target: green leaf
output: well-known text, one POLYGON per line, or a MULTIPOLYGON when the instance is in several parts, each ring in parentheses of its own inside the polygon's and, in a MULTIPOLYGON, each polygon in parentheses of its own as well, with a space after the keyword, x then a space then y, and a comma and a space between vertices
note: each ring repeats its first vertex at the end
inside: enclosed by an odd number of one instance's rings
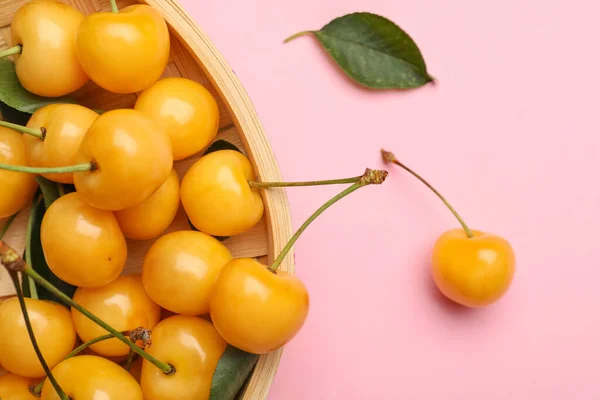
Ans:
POLYGON ((234 150, 240 152, 242 151, 238 148, 238 147, 231 143, 225 140, 220 139, 212 143, 204 153, 204 155, 210 154, 210 153, 222 150, 234 150))
POLYGON ((309 31, 301 32, 288 38, 286 42, 306 34, 312 33, 332 58, 342 69, 347 75, 359 84, 374 89, 406 89, 420 87, 434 80, 428 73, 426 64, 418 47, 411 37, 393 22, 379 15, 361 12, 346 15, 335 19, 318 31, 309 31))
POLYGON ((32 114, 22 112, 14 109, 1 102, 0 103, 0 111, 3 120, 9 122, 24 126, 27 124, 32 114))
POLYGON ((16 110, 27 113, 32 114, 38 109, 46 105, 56 103, 78 103, 75 99, 70 96, 65 96, 53 98, 42 97, 29 92, 22 86, 17 77, 14 63, 7 59, 0 59, 0 101, 10 107, 16 110))
POLYGON ((258 360, 259 356, 245 352, 232 346, 228 345, 220 359, 213 376, 209 400, 231 400, 235 398, 249 376, 258 360))
MULTIPOLYGON (((42 220, 46 210, 49 205, 59 197, 57 183, 50 181, 38 175, 36 178, 45 201, 39 203, 36 211, 36 215, 32 225, 31 246, 24 251, 31 251, 31 258, 32 268, 51 283, 68 296, 72 297, 76 289, 76 287, 65 282, 58 278, 50 269, 47 263, 43 252, 40 233, 42 220)), ((60 300, 44 288, 38 285, 37 290, 39 299, 60 302, 60 300)), ((24 295, 30 298, 29 279, 23 279, 22 284, 24 295)))
POLYGON ((44 199, 45 209, 47 209, 54 201, 60 197, 60 193, 58 187, 58 183, 51 181, 43 177, 38 175, 35 179, 42 193, 43 199, 44 199))

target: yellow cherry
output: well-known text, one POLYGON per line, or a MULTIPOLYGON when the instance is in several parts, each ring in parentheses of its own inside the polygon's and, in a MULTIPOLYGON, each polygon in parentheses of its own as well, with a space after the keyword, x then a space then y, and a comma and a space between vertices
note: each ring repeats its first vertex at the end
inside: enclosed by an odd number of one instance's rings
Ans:
POLYGON ((185 174, 181 186, 181 198, 183 206, 194 227, 203 232, 215 236, 233 236, 247 231, 257 224, 263 215, 264 207, 260 192, 256 189, 250 188, 248 181, 255 180, 256 176, 248 159, 242 154, 233 150, 222 150, 210 153, 200 158, 185 174))
POLYGON ((167 64, 170 52, 170 42, 168 29, 165 21, 157 10, 147 5, 136 4, 122 9, 118 12, 100 12, 91 14, 82 21, 77 37, 77 55, 82 66, 91 79, 102 88, 115 93, 132 93, 144 90, 157 80, 163 72, 167 64))
POLYGON ((160 322, 153 330, 153 345, 146 350, 152 355, 173 365, 177 371, 174 375, 168 376, 147 361, 143 361, 141 377, 141 384, 145 400, 209 400, 213 374, 227 344, 221 337, 210 322, 197 317, 187 316, 173 316, 160 322))
POLYGON ((164 232, 175 218, 180 204, 180 185, 179 178, 174 168, 168 177, 164 182, 150 197, 138 204, 125 209, 116 211, 115 214, 123 233, 127 238, 139 240, 146 240, 155 238, 164 232))
MULTIPOLYGON (((34 176, 27 173, 10 171, 2 169, 0 172, 0 185, 2 194, 0 196, 0 218, 6 218, 14 214, 25 206, 30 203, 36 190, 37 186, 34 176)), ((26 165, 26 149, 22 134, 14 130, 4 127, 0 127, 0 163, 15 165, 26 165)))
POLYGON ((39 379, 25 378, 11 373, 0 376, 0 399, 7 400, 37 400, 39 399, 30 392, 29 387, 36 385, 39 381, 39 379))
MULTIPOLYGON (((99 117, 97 113, 85 107, 74 104, 51 104, 37 110, 32 116, 27 124, 27 128, 33 128, 37 129, 44 128, 46 132, 43 140, 32 135, 24 135, 24 139, 27 150, 27 157, 29 165, 35 167, 63 167, 75 164, 77 151, 83 138, 92 124, 99 117)), ((48 179, 62 183, 73 184, 73 173, 65 173, 63 174, 42 174, 48 179)))
POLYGON ((162 185, 169 175, 173 167, 172 150, 169 137, 156 123, 139 111, 127 109, 109 111, 101 115, 92 125, 82 141, 77 157, 76 163, 95 165, 92 170, 73 174, 76 189, 87 202, 95 207, 107 210, 121 210, 135 205, 147 199, 162 185))
POLYGON ((142 280, 147 293, 160 306, 173 312, 186 315, 199 315, 209 312, 209 299, 222 267, 232 259, 232 255, 226 247, 215 238, 200 232, 190 230, 173 232, 165 235, 156 241, 149 250, 144 260, 142 275, 142 280))
MULTIPOLYGON (((52 373, 65 393, 73 400, 144 400, 140 386, 132 376, 122 367, 104 358, 90 355, 86 355, 66 359, 53 368, 52 373)), ((41 400, 60 400, 50 381, 46 380, 43 386, 41 396, 41 400)))
POLYGON ((27 90, 40 96, 53 97, 61 96, 72 92, 80 88, 88 81, 88 77, 79 63, 75 50, 76 35, 80 24, 84 17, 80 11, 69 5, 58 1, 48 0, 33 0, 22 6, 13 17, 11 28, 13 45, 22 45, 21 55, 15 56, 16 72, 20 82, 27 90))
POLYGON ((271 271, 254 259, 234 259, 223 267, 210 301, 211 318, 216 328, 224 339, 233 346, 251 353, 262 354, 276 350, 290 341, 303 326, 309 310, 309 296, 306 288, 300 279, 283 271, 271 271))
POLYGON ((96 287, 104 285, 116 279, 122 273, 127 257, 127 245, 113 212, 94 208, 85 202, 79 192, 72 192, 57 199, 47 210, 42 220, 41 229, 41 240, 44 253, 48 265, 55 275, 64 281, 76 286, 87 287, 96 287))
POLYGON ((143 112, 165 128, 171 139, 173 147, 173 160, 185 159, 207 147, 213 140, 217 134, 219 126, 219 111, 216 100, 208 90, 200 84, 189 79, 177 77, 161 79, 140 94, 134 108, 143 112))
MULTIPOLYGON (((143 327, 150 330, 159 322, 161 310, 159 306, 154 303, 144 290, 139 273, 127 276, 121 276, 106 285, 95 288, 78 288, 73 296, 73 300, 107 323, 118 331, 130 330, 139 327, 143 327)), ((105 330, 72 307, 71 312, 76 332, 83 342, 87 342, 95 338, 106 334, 105 330)), ((127 355, 129 350, 128 346, 116 339, 111 339, 92 345, 91 349, 99 355, 111 357, 127 355)))
MULTIPOLYGON (((17 298, 12 298, 0 304, 0 362, 4 368, 10 372, 23 377, 38 378, 45 376, 44 371, 36 355, 30 340, 20 306, 17 298)), ((69 312, 65 307, 56 303, 26 298, 25 302, 36 339, 43 355, 50 369, 59 363, 74 348, 76 336, 69 312)))

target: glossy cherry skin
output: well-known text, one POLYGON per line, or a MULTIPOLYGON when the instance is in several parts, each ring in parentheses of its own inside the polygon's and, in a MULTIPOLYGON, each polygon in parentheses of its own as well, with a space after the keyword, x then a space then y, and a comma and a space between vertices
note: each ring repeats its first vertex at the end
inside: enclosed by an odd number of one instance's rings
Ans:
POLYGON ((255 259, 242 258, 235 259, 223 267, 210 301, 210 313, 214 325, 224 339, 230 344, 249 353, 263 354, 276 350, 290 341, 303 326, 309 310, 309 296, 306 288, 299 278, 282 271, 271 272, 255 259))
POLYGON ((174 316, 160 322, 153 331, 153 345, 148 348, 148 352, 155 357, 171 364, 177 369, 175 375, 167 376, 147 361, 143 361, 141 380, 141 384, 145 400, 209 400, 210 391, 213 375, 219 360, 227 344, 219 335, 211 323, 200 318, 189 316, 174 316))
MULTIPOLYGON (((39 167, 63 167, 75 164, 77 151, 83 138, 92 124, 99 117, 97 113, 85 107, 74 104, 51 104, 37 110, 32 116, 27 124, 28 128, 46 128, 46 134, 43 140, 31 135, 23 134, 27 152, 27 158, 30 166, 39 167)), ((73 173, 64 174, 42 174, 48 179, 62 183, 73 184, 73 173)))
POLYGON ((180 185, 179 178, 174 168, 170 174, 160 187, 148 198, 140 203, 131 207, 114 212, 123 233, 127 238, 139 240, 146 240, 156 238, 165 231, 175 218, 180 204, 180 185))
POLYGON ((173 232, 165 235, 156 241, 149 250, 144 260, 142 272, 142 280, 146 291, 154 301, 162 307, 178 314, 189 315, 200 315, 208 312, 209 299, 222 267, 232 259, 232 255, 226 247, 216 239, 201 232, 188 230, 173 232))
POLYGON ((211 153, 200 158, 185 174, 181 186, 181 198, 183 206, 194 227, 203 232, 213 236, 233 236, 247 231, 257 224, 263 215, 264 207, 259 190, 250 188, 248 181, 255 180, 256 176, 248 159, 242 154, 233 150, 223 150, 211 153))
MULTIPOLYGON (((6 218, 14 214, 25 206, 30 203, 36 190, 37 186, 34 176, 30 174, 5 170, 0 170, 0 186, 2 190, 0 197, 0 218, 6 218)), ((11 129, 0 127, 0 163, 15 165, 27 165, 26 153, 26 149, 22 134, 11 129)))
POLYGON ((40 96, 55 97, 68 94, 80 88, 88 81, 88 77, 79 63, 75 50, 75 43, 78 28, 84 17, 82 13, 73 7, 58 1, 46 0, 33 0, 23 5, 13 17, 11 28, 13 45, 22 44, 21 54, 15 56, 16 72, 20 82, 27 90, 40 96))
POLYGON ((77 190, 86 201, 93 206, 104 210, 121 210, 138 204, 150 197, 164 182, 171 172, 173 165, 171 144, 169 138, 163 130, 141 112, 134 110, 123 109, 105 112, 92 125, 82 141, 76 160, 78 164, 93 163, 98 167, 94 170, 74 173, 74 183, 77 190))
POLYGON ((170 41, 168 29, 165 21, 157 10, 147 5, 138 5, 124 7, 118 13, 106 12, 100 12, 89 15, 82 22, 77 35, 77 55, 83 68, 93 81, 101 87, 111 92, 118 93, 132 93, 142 91, 158 80, 167 65, 170 52, 170 41))
POLYGON ((0 376, 0 398, 7 400, 38 400, 38 398, 31 393, 28 386, 34 386, 39 383, 39 379, 27 378, 21 377, 10 373, 0 376))
MULTIPOLYGON (((0 362, 6 370, 17 375, 30 378, 39 378, 45 376, 44 371, 36 355, 27 332, 24 318, 17 298, 12 298, 0 304, 0 362)), ((76 336, 69 312, 65 307, 56 303, 26 298, 25 302, 36 339, 43 355, 50 368, 54 367, 74 348, 76 336)))
MULTIPOLYGON (((139 274, 121 276, 106 285, 96 288, 78 288, 72 299, 107 323, 118 331, 128 330, 143 327, 150 330, 160 321, 161 308, 151 300, 144 290, 139 274)), ((71 312, 76 332, 84 343, 107 333, 105 330, 72 307, 71 312)), ((112 357, 128 355, 129 347, 116 339, 110 339, 91 346, 92 350, 99 355, 112 357)))
POLYGON ((180 160, 192 156, 208 146, 213 140, 217 134, 219 126, 219 111, 216 100, 208 90, 200 84, 189 79, 178 77, 172 77, 160 80, 141 93, 135 105, 135 109, 140 110, 163 126, 169 135, 173 146, 173 159, 180 160))
MULTIPOLYGON (((73 400, 144 400, 140 386, 130 374, 122 367, 104 358, 90 355, 85 355, 66 359, 56 366, 52 372, 64 392, 73 400)), ((50 381, 46 380, 43 386, 41 396, 41 400, 60 400, 50 381)))
POLYGON ((494 303, 506 293, 512 281, 515 271, 515 256, 512 246, 504 239, 498 236, 478 231, 473 231, 475 238, 469 238, 463 229, 454 229, 444 233, 434 245, 432 257, 432 275, 437 286, 446 297, 460 304, 470 307, 482 307, 494 303))
POLYGON ((52 203, 43 217, 41 227, 41 240, 44 253, 48 265, 55 275, 64 281, 76 286, 85 287, 96 287, 104 285, 116 279, 122 273, 127 257, 127 243, 112 212, 94 208, 84 201, 79 193, 73 192, 61 197, 52 203))

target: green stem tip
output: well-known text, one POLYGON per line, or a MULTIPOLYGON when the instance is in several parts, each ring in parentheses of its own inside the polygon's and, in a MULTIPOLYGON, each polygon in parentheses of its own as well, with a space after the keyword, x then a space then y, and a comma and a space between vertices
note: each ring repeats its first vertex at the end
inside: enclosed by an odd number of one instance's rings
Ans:
POLYGON ((274 262, 268 269, 275 273, 293 246, 301 235, 315 219, 331 206, 343 198, 362 187, 374 184, 380 184, 384 182, 388 174, 388 171, 366 169, 365 173, 352 185, 329 200, 312 214, 301 226, 290 239, 274 262))
POLYGON ((248 181, 250 187, 255 188, 289 187, 314 186, 328 185, 343 184, 354 183, 358 181, 362 178, 362 175, 349 178, 329 180, 314 181, 292 182, 268 182, 248 181))
POLYGON ((5 121, 0 121, 0 126, 12 129, 17 131, 23 133, 36 137, 41 140, 44 140, 47 132, 45 127, 39 128, 30 128, 20 125, 12 123, 5 121))
POLYGON ((292 35, 284 40, 284 43, 287 43, 299 37, 310 34, 314 34, 314 31, 306 30, 308 31, 302 31, 292 35))
POLYGON ((0 51, 0 58, 1 58, 16 54, 20 54, 22 50, 22 46, 21 45, 17 45, 2 51, 0 51))
POLYGON ((469 238, 473 238, 474 236, 472 232, 463 219, 447 200, 429 183, 417 173, 405 165, 400 162, 393 153, 382 149, 381 151, 382 157, 384 161, 392 163, 399 166, 419 180, 429 188, 433 193, 437 195, 440 199, 452 213, 461 225, 464 230, 469 238))
POLYGON ((110 0, 111 10, 114 13, 118 13, 119 11, 116 1, 117 0, 110 0))

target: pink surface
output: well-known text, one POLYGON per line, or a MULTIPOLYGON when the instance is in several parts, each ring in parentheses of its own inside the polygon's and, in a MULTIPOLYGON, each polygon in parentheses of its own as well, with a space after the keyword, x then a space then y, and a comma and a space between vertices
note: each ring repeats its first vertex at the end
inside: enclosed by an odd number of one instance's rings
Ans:
MULTIPOLYGON (((600 5, 596 0, 413 1, 401 0, 307 0, 303 1, 255 0, 228 2, 213 0, 180 0, 229 60, 254 102, 287 180, 342 177, 360 174, 365 167, 381 167, 379 148, 386 147, 436 185, 474 228, 501 234, 513 243, 517 256, 517 271, 512 288, 501 301, 488 309, 468 310, 445 301, 435 290, 429 275, 430 246, 444 230, 458 226, 449 212, 424 186, 398 169, 390 168, 391 176, 384 186, 365 189, 339 203, 311 227, 296 247, 297 270, 311 291, 311 313, 301 334, 287 347, 271 395, 271 400, 330 399, 600 399, 600 293, 599 286, 600 162, 600 36, 597 19, 600 5), (297 31, 318 28, 336 16, 361 10, 383 14, 405 28, 418 42, 439 85, 408 93, 366 91, 348 83, 309 36, 283 46, 282 39, 297 31)), ((340 187, 288 189, 295 227, 340 187)))

